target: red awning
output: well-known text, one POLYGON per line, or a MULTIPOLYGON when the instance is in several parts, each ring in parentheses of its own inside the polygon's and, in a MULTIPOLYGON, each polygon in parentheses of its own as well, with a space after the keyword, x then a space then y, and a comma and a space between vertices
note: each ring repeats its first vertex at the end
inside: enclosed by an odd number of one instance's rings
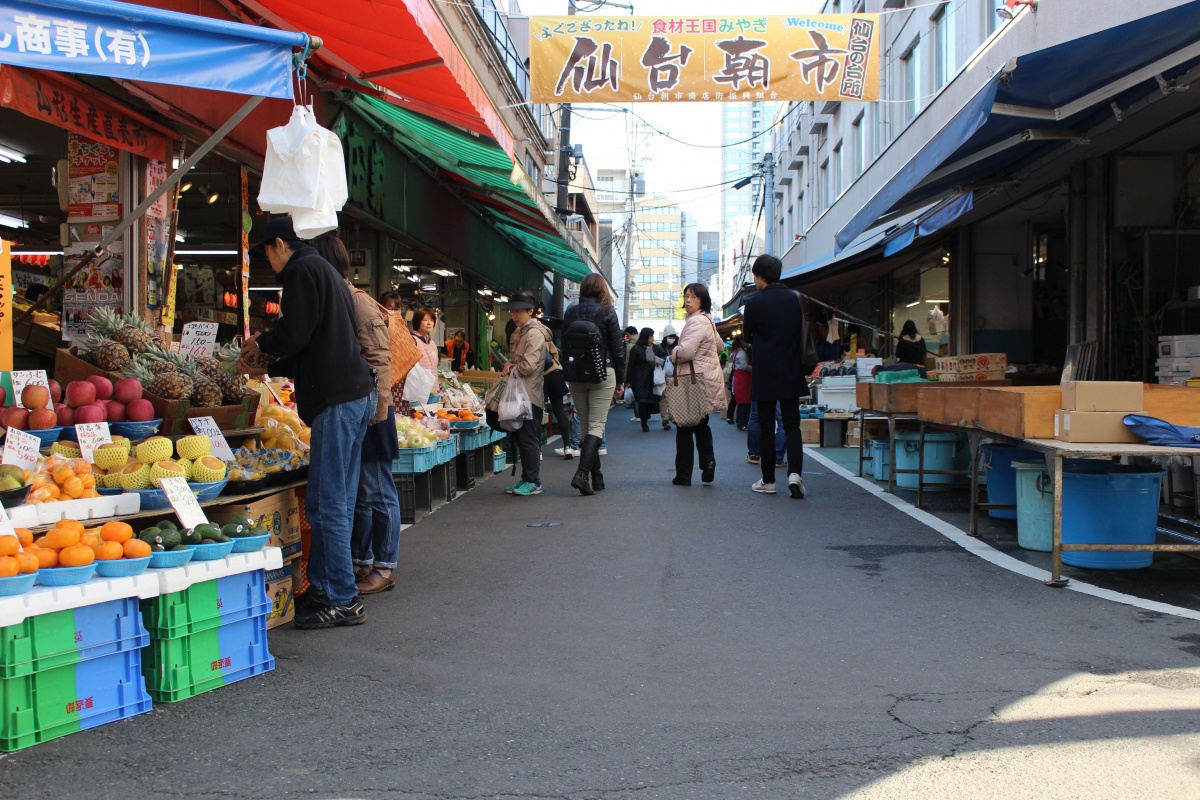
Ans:
POLYGON ((511 135, 428 0, 334 0, 320 4, 307 0, 238 0, 240 5, 260 15, 281 29, 300 30, 322 39, 322 47, 313 55, 313 61, 324 62, 355 78, 379 85, 398 95, 396 101, 420 113, 494 139, 511 158, 514 147, 511 135))

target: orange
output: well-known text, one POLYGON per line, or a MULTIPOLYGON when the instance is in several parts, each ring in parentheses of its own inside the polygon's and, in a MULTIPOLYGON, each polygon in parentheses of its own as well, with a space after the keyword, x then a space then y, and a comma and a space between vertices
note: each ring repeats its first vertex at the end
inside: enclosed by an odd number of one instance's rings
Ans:
POLYGON ((60 486, 70 479, 75 477, 75 473, 69 465, 63 464, 54 470, 51 476, 54 482, 60 485, 60 486))
POLYGON ((0 578, 12 577, 18 575, 20 570, 18 560, 12 556, 4 556, 0 558, 0 578))
POLYGON ((35 572, 39 569, 40 563, 38 557, 32 553, 20 553, 15 557, 18 563, 20 574, 27 574, 35 572))
POLYGON ((100 528, 99 536, 102 540, 123 543, 127 541, 133 537, 133 529, 128 523, 117 521, 110 521, 100 528))
POLYGON ((85 530, 85 526, 80 521, 69 519, 62 519, 55 523, 54 528, 63 528, 77 530, 81 535, 85 530))
POLYGON ((47 479, 45 475, 39 474, 31 477, 29 484, 32 489, 37 489, 46 485, 47 479))
POLYGON ((37 548, 30 552, 37 558, 40 568, 53 568, 59 565, 58 551, 48 548, 37 548))
POLYGON ((20 541, 16 536, 0 536, 0 556, 12 556, 21 551, 21 546, 20 541))
POLYGON ((85 566, 94 562, 95 558, 95 554, 91 548, 84 545, 74 545, 65 548, 59 552, 59 565, 63 567, 70 567, 85 566))
POLYGON ((72 466, 76 475, 81 476, 92 473, 92 465, 84 459, 80 458, 81 459, 73 459, 67 463, 72 466))
POLYGON ((93 548, 96 560, 104 561, 121 559, 124 555, 124 549, 121 543, 113 541, 105 541, 100 543, 93 548))
POLYGON ((85 490, 89 490, 95 488, 95 477, 93 473, 90 472, 79 477, 80 482, 85 490))
POLYGON ((152 549, 150 545, 143 541, 131 538, 124 542, 123 547, 124 556, 127 558, 143 558, 151 555, 152 549))
POLYGON ((47 492, 52 499, 56 500, 61 498, 61 491, 58 485, 53 483, 48 483, 43 489, 43 491, 47 492))
POLYGON ((81 498, 96 498, 100 496, 98 492, 94 487, 89 489, 85 489, 83 493, 81 494, 81 498))
POLYGON ((80 532, 72 529, 56 527, 47 533, 44 539, 44 546, 60 550, 66 548, 80 544, 81 536, 80 532))
POLYGON ((84 545, 91 547, 94 547, 102 542, 98 535, 89 532, 81 535, 78 543, 84 545))
POLYGON ((15 531, 22 546, 27 547, 33 543, 34 537, 31 530, 24 528, 16 528, 15 531))
POLYGON ((84 486, 79 478, 73 476, 63 483, 61 489, 63 494, 73 499, 77 499, 81 497, 84 491, 84 486))

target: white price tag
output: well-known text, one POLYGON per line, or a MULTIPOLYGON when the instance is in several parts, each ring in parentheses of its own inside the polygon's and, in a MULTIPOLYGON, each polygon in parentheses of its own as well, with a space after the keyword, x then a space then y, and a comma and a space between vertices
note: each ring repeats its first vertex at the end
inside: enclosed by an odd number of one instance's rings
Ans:
POLYGON ((94 463, 94 451, 99 445, 111 443, 112 441, 107 421, 98 423, 83 423, 75 425, 76 432, 83 458, 90 463, 94 463))
POLYGON ((0 463, 8 465, 14 465, 33 472, 39 462, 40 456, 41 441, 39 437, 14 428, 9 428, 5 440, 3 455, 0 459, 0 463))
POLYGON ((190 322, 184 325, 180 341, 180 352, 190 358, 198 358, 214 355, 218 324, 214 322, 190 322))
MULTIPOLYGON (((10 536, 17 537, 14 527, 8 515, 8 510, 0 510, 0 536, 10 536)), ((19 550, 23 551, 24 547, 19 545, 19 550)))
MULTIPOLYGON (((48 378, 45 370, 23 370, 11 372, 11 377, 13 392, 13 404, 24 408, 21 398, 24 388, 29 385, 36 385, 45 386, 49 392, 48 378)), ((51 400, 46 407, 53 409, 53 404, 51 400)))
POLYGON ((180 477, 169 477, 161 479, 161 487, 174 510, 182 526, 189 529, 209 522, 194 493, 184 478, 180 477))
POLYGON ((228 463, 235 461, 235 455, 214 418, 210 416, 189 418, 188 421, 195 434, 208 436, 212 443, 212 454, 217 458, 228 463))

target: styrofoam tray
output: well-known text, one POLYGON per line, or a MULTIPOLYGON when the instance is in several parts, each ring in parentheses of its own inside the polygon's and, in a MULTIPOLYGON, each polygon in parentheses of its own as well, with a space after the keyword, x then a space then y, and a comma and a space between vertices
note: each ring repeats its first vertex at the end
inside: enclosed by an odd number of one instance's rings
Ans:
POLYGON ((141 497, 135 493, 128 494, 112 495, 39 504, 35 506, 39 525, 52 524, 64 519, 86 520, 133 514, 141 510, 141 497))
POLYGON ((24 594, 8 597, 0 597, 0 627, 18 624, 28 617, 110 601, 132 597, 143 599, 155 597, 160 594, 159 581, 155 574, 143 573, 136 576, 108 579, 94 578, 82 584, 60 587, 36 586, 24 594))
POLYGON ((267 570, 283 568, 282 550, 277 547, 266 547, 259 551, 248 553, 232 553, 224 558, 208 561, 192 562, 180 567, 156 570, 151 575, 157 579, 160 593, 165 594, 181 591, 195 584, 227 576, 260 569, 267 570))
POLYGON ((31 528, 40 524, 38 520, 37 511, 37 504, 33 505, 25 505, 17 506, 12 508, 4 509, 13 526, 19 528, 31 528))

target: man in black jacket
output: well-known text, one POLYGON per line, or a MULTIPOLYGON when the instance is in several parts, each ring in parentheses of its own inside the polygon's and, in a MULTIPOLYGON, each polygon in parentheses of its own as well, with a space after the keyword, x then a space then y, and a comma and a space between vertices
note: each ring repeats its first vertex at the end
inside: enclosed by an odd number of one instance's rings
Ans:
POLYGON ((281 314, 270 331, 252 336, 241 349, 240 371, 262 375, 263 355, 279 358, 277 371, 294 378, 298 415, 312 428, 309 473, 305 512, 312 529, 308 572, 311 599, 296 614, 295 625, 309 630, 366 622, 366 609, 356 590, 350 546, 363 440, 376 408, 375 377, 360 353, 350 292, 336 269, 297 236, 289 217, 279 217, 268 222, 265 242, 252 251, 266 256, 282 287, 281 314))
MULTIPOLYGON (((803 364, 807 323, 799 295, 780 282, 782 264, 778 258, 764 254, 757 258, 751 270, 758 293, 745 303, 742 338, 753 346, 754 368, 751 375, 753 396, 760 428, 759 453, 774 454, 776 403, 778 403, 786 438, 789 494, 794 498, 803 498, 806 492, 802 478, 803 447, 800 429, 799 402, 810 395, 803 364)), ((754 492, 775 494, 775 459, 764 456, 761 460, 762 479, 751 486, 754 492)))

